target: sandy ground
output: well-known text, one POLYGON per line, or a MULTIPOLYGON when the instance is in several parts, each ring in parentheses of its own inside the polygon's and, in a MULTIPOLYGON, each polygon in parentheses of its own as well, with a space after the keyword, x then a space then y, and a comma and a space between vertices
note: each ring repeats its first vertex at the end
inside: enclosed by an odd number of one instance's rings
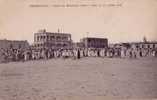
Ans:
POLYGON ((66 100, 86 100, 89 96, 91 99, 89 100, 95 100, 99 98, 99 100, 104 100, 101 98, 132 98, 136 99, 143 98, 157 98, 157 58, 147 58, 135 59, 103 58, 83 58, 79 60, 65 59, 67 60, 61 59, 56 59, 35 61, 23 62, 14 62, 6 64, 0 64, 0 100, 63 100, 63 98, 66 100))

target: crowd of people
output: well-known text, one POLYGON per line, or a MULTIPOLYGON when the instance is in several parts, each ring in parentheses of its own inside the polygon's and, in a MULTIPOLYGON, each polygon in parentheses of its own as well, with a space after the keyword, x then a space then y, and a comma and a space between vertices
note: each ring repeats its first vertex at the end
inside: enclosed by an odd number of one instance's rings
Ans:
POLYGON ((157 49, 140 48, 136 49, 130 48, 96 48, 87 48, 89 49, 82 48, 64 49, 48 49, 44 48, 40 49, 30 49, 32 48, 26 49, 15 49, 9 48, 11 49, 5 49, 1 48, 0 51, 0 62, 12 62, 21 61, 23 62, 31 60, 49 59, 57 58, 61 58, 66 59, 66 58, 79 59, 83 57, 106 57, 111 58, 115 57, 120 58, 137 58, 153 56, 151 57, 157 57, 157 49))

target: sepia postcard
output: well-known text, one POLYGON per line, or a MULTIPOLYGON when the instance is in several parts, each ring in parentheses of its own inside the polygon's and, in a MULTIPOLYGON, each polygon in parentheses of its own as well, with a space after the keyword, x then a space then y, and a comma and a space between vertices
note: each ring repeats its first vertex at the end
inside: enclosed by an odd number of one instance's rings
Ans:
POLYGON ((127 99, 136 100, 153 100, 157 99, 157 0, 0 0, 0 100, 102 100, 106 99, 117 100, 127 99))

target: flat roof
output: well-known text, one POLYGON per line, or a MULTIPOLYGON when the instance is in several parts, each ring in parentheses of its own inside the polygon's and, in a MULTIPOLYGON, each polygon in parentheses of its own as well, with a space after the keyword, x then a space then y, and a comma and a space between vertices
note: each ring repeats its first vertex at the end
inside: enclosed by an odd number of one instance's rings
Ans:
POLYGON ((33 34, 49 34, 62 35, 72 35, 69 33, 64 33, 52 32, 38 32, 33 34))
POLYGON ((82 39, 106 39, 108 38, 104 38, 92 37, 86 37, 82 39))
POLYGON ((14 42, 29 42, 26 40, 12 40, 2 39, 4 40, 0 40, 1 41, 14 42))

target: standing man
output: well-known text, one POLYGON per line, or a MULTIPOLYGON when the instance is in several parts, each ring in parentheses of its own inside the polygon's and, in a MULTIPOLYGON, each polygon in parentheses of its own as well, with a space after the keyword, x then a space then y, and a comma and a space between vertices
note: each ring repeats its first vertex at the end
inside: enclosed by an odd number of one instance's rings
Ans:
POLYGON ((78 48, 77 53, 77 59, 80 59, 80 50, 78 48))

